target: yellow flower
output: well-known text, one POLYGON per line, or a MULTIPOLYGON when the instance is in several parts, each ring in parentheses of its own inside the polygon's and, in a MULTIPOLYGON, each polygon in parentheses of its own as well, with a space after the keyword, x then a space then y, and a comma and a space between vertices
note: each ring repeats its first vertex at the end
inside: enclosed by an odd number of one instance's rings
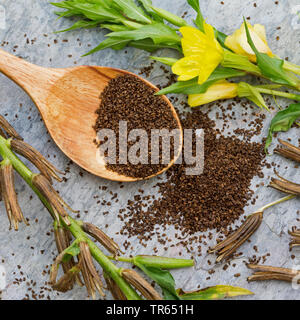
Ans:
MULTIPOLYGON (((236 30, 233 34, 227 37, 225 41, 225 45, 233 51, 238 54, 243 55, 248 57, 251 62, 256 62, 256 58, 255 54, 251 48, 248 43, 247 38, 246 31, 243 23, 240 28, 240 29, 236 30)), ((246 23, 249 29, 250 35, 256 47, 259 52, 267 54, 272 57, 273 56, 272 52, 267 43, 265 27, 262 25, 256 23, 253 27, 250 23, 246 23)))
POLYGON ((190 26, 186 26, 179 29, 183 36, 182 43, 184 57, 175 63, 172 68, 173 73, 179 75, 178 81, 186 81, 199 76, 198 81, 200 85, 205 82, 223 59, 223 54, 224 50, 215 38, 213 28, 211 25, 204 23, 204 32, 190 26))
POLYGON ((231 83, 225 80, 222 80, 210 86, 206 92, 202 94, 193 94, 189 95, 188 102, 188 103, 191 107, 195 107, 221 99, 228 99, 236 97, 238 94, 238 84, 234 83, 231 83))

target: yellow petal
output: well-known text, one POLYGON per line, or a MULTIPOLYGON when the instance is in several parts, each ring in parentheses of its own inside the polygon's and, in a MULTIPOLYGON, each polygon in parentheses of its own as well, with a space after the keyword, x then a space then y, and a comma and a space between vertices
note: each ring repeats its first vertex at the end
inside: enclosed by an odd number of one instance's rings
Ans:
MULTIPOLYGON (((247 36, 244 24, 242 24, 239 30, 237 30, 225 40, 225 45, 233 51, 238 54, 240 54, 248 57, 250 61, 256 62, 256 58, 255 54, 248 43, 247 36)), ((273 56, 272 52, 267 43, 265 30, 264 26, 257 24, 253 27, 250 23, 247 23, 250 35, 255 45, 259 52, 268 54, 269 56, 273 56)))
POLYGON ((264 26, 260 24, 255 24, 253 27, 254 30, 263 41, 267 44, 266 31, 264 26))
POLYGON ((209 87, 207 91, 205 93, 201 94, 195 94, 189 95, 188 100, 188 104, 192 107, 194 107, 209 103, 210 102, 215 101, 221 99, 227 99, 232 98, 237 96, 238 85, 234 83, 231 83, 225 80, 216 83, 209 87))
POLYGON ((198 76, 200 71, 201 71, 201 57, 199 56, 188 56, 190 57, 185 57, 177 61, 172 67, 172 72, 177 75, 181 76, 181 80, 179 79, 181 81, 185 81, 194 78, 198 76), (184 76, 185 80, 182 80, 184 76))
POLYGON ((215 38, 214 30, 212 26, 208 24, 207 25, 204 21, 203 25, 204 27, 204 32, 211 41, 213 41, 215 38))
POLYGON ((198 76, 199 85, 207 80, 211 74, 223 59, 224 51, 215 38, 213 27, 205 23, 204 24, 204 32, 190 26, 186 26, 179 29, 183 36, 182 41, 182 46, 185 57, 175 63, 172 68, 173 73, 179 76, 179 81, 184 81, 189 80, 198 76))
POLYGON ((211 74, 217 67, 220 63, 223 57, 220 55, 218 51, 207 51, 202 57, 202 59, 200 67, 200 71, 198 81, 199 84, 203 84, 209 77, 211 74))
POLYGON ((204 33, 197 29, 193 27, 185 26, 187 27, 184 27, 180 28, 180 32, 181 32, 183 36, 182 41, 182 45, 184 56, 196 55, 201 54, 204 52, 208 42, 208 38, 204 33))

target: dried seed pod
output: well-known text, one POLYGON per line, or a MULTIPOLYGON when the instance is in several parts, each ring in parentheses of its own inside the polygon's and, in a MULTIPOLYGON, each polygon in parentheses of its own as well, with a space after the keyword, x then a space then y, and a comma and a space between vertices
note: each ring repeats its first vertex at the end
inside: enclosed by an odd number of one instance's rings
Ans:
POLYGON ((35 175, 32 180, 33 185, 34 185, 48 201, 52 208, 56 217, 57 221, 59 221, 59 216, 62 218, 67 225, 70 225, 70 222, 68 218, 68 215, 64 207, 65 203, 54 189, 49 181, 43 175, 39 174, 40 175, 35 175))
POLYGON ((107 288, 111 293, 113 296, 115 300, 127 300, 126 296, 124 294, 119 287, 111 277, 109 277, 105 272, 104 274, 104 278, 106 282, 107 286, 107 288))
POLYGON ((60 171, 55 167, 47 160, 36 150, 28 144, 23 141, 15 139, 14 139, 10 141, 10 145, 12 150, 17 153, 29 160, 32 164, 34 164, 41 173, 42 174, 51 182, 52 182, 52 178, 56 179, 57 181, 61 182, 62 180, 58 175, 57 173, 62 174, 64 173, 60 171))
POLYGON ((118 245, 109 237, 101 230, 92 224, 83 222, 82 229, 87 233, 90 235, 106 248, 107 250, 115 256, 119 254, 121 251, 118 245))
POLYGON ((248 264, 247 267, 255 271, 247 280, 249 281, 253 281, 274 280, 278 280, 290 282, 294 281, 294 279, 296 279, 298 284, 299 282, 300 284, 300 279, 294 278, 300 276, 300 271, 284 268, 275 267, 259 265, 248 264))
POLYGON ((263 217, 263 212, 256 212, 247 217, 246 221, 235 231, 227 238, 216 245, 216 246, 209 250, 209 253, 217 252, 218 258, 217 256, 216 262, 219 262, 230 257, 245 241, 251 237, 254 232, 258 229, 261 224, 263 217))
MULTIPOLYGON (((61 226, 59 226, 55 225, 54 230, 55 240, 58 251, 58 253, 61 253, 70 246, 71 242, 71 236, 70 232, 61 226)), ((64 273, 66 274, 75 266, 75 262, 73 256, 68 262, 61 262, 64 273)), ((81 287, 83 284, 79 275, 76 275, 76 276, 72 278, 74 283, 76 281, 81 287)))
POLYGON ((62 262, 64 255, 65 255, 64 252, 61 252, 56 258, 54 262, 51 267, 50 274, 50 282, 53 286, 56 282, 56 280, 58 272, 59 266, 62 262))
POLYGON ((277 176, 281 179, 272 178, 269 186, 280 191, 290 194, 295 195, 300 195, 300 185, 289 181, 279 176, 277 176))
POLYGON ((3 138, 7 139, 7 136, 5 132, 0 128, 0 134, 3 138))
MULTIPOLYGON (((56 258, 51 268, 50 273, 50 283, 55 290, 65 292, 72 289, 75 281, 79 279, 80 279, 79 273, 81 269, 80 263, 77 264, 73 266, 71 264, 69 270, 64 270, 64 274, 61 278, 60 280, 56 281, 59 267, 60 264, 64 265, 63 259, 66 253, 62 252, 56 257, 56 258)), ((80 281, 79 284, 81 283, 80 281)))
POLYGON ((79 264, 77 264, 66 272, 64 274, 56 283, 52 284, 52 288, 60 292, 66 292, 70 290, 72 290, 75 280, 78 277, 81 270, 79 264))
POLYGON ((295 227, 293 227, 291 231, 288 231, 292 238, 292 240, 289 245, 290 249, 292 249, 294 247, 300 246, 300 230, 295 227))
POLYGON ((96 296, 96 290, 98 291, 100 295, 104 297, 105 295, 102 289, 103 288, 103 284, 99 275, 94 265, 91 253, 88 244, 85 242, 80 242, 79 246, 80 248, 79 263, 80 261, 83 279, 89 295, 95 300, 96 296))
POLYGON ((5 162, 1 165, 0 174, 0 178, 1 184, 2 194, 6 209, 7 214, 10 224, 10 230, 13 224, 15 230, 18 230, 18 223, 24 221, 28 225, 27 221, 25 220, 18 202, 17 196, 14 187, 14 181, 13 168, 10 162, 5 162))
POLYGON ((283 156, 287 158, 295 161, 300 162, 300 148, 297 147, 287 142, 280 139, 277 140, 285 147, 276 148, 274 151, 274 152, 283 156))
POLYGON ((23 139, 9 123, 4 117, 0 115, 0 127, 6 131, 9 136, 14 138, 16 139, 23 140, 23 139))
POLYGON ((139 275, 136 271, 127 269, 123 269, 121 272, 121 276, 131 285, 136 289, 148 300, 162 300, 161 296, 157 292, 146 280, 139 275))

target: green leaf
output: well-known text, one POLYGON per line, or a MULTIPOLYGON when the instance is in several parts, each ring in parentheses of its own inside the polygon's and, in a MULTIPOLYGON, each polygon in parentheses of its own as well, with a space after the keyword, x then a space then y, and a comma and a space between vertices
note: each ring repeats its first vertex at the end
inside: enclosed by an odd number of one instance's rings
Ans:
POLYGON ((199 2, 199 0, 187 0, 188 4, 197 12, 197 16, 196 20, 194 20, 195 25, 199 28, 200 31, 204 32, 204 19, 201 10, 199 2))
POLYGON ((267 153, 268 148, 272 142, 272 137, 274 132, 286 132, 290 129, 293 124, 300 116, 300 103, 296 104, 292 104, 286 109, 279 111, 273 119, 272 119, 268 135, 265 146, 265 152, 267 153))
POLYGON ((198 78, 195 78, 187 81, 179 81, 163 89, 156 93, 156 95, 164 95, 172 93, 179 94, 196 94, 205 93, 210 86, 217 81, 208 81, 208 80, 204 83, 200 85, 198 83, 198 78))
POLYGON ((199 5, 199 0, 188 0, 188 2, 197 13, 197 16, 195 20, 193 21, 195 25, 199 28, 200 31, 204 32, 204 23, 205 21, 201 11, 200 4, 199 5))
POLYGON ((163 22, 163 19, 158 15, 151 9, 152 4, 152 0, 138 0, 142 5, 147 12, 147 13, 151 15, 155 21, 159 22, 163 22))
POLYGON ((95 53, 95 52, 109 48, 112 48, 116 50, 120 50, 124 48, 129 42, 129 41, 125 39, 115 38, 108 38, 102 42, 96 47, 87 53, 82 56, 86 56, 95 53))
POLYGON ((163 291, 164 297, 167 300, 178 300, 178 299, 175 287, 175 281, 173 277, 169 271, 160 269, 161 268, 150 267, 146 266, 141 263, 135 263, 135 265, 139 268, 150 278, 154 281, 161 287, 163 291))
POLYGON ((205 93, 210 86, 216 82, 222 80, 230 78, 244 76, 246 73, 242 71, 236 70, 235 69, 219 67, 213 72, 206 82, 200 85, 198 83, 198 78, 195 78, 188 81, 180 81, 175 83, 170 86, 159 91, 156 95, 163 95, 171 93, 184 94, 200 94, 205 93))
POLYGON ((135 4, 133 0, 113 0, 114 5, 119 9, 121 9, 125 15, 129 18, 142 23, 149 24, 152 22, 150 18, 146 15, 142 9, 135 4))
POLYGON ((168 26, 162 23, 156 22, 150 25, 146 25, 136 30, 123 31, 119 32, 114 32, 107 35, 107 36, 116 38, 120 38, 130 40, 140 40, 148 38, 151 38, 155 44, 179 44, 181 41, 181 37, 177 34, 175 30, 168 26))
POLYGON ((128 27, 123 25, 113 24, 101 24, 101 28, 108 29, 108 30, 116 32, 120 31, 124 31, 128 30, 128 27))
POLYGON ((245 82, 240 82, 238 86, 238 96, 241 98, 246 98, 254 103, 261 108, 264 108, 269 111, 269 109, 266 104, 262 96, 256 87, 249 84, 245 82))
POLYGON ((80 13, 86 17, 91 20, 95 20, 103 22, 111 21, 114 22, 121 22, 125 20, 124 16, 115 9, 113 8, 106 8, 108 7, 101 5, 103 4, 82 3, 76 2, 70 2, 69 7, 70 5, 70 9, 73 9, 80 13))
POLYGON ((64 250, 64 255, 62 261, 62 262, 66 262, 70 260, 71 258, 76 256, 80 253, 80 249, 77 243, 75 242, 73 242, 68 248, 64 250))
POLYGON ((216 285, 218 286, 211 287, 197 291, 193 292, 185 292, 181 289, 177 289, 177 293, 181 300, 215 300, 222 299, 230 297, 234 297, 244 295, 250 295, 254 294, 252 292, 248 290, 243 288, 223 285, 216 285))
POLYGON ((160 57, 150 56, 149 58, 153 60, 157 61, 169 66, 173 66, 178 60, 178 59, 166 57, 160 57))
POLYGON ((180 44, 154 44, 154 42, 150 39, 148 38, 146 39, 139 40, 135 41, 131 41, 129 44, 129 46, 139 49, 147 51, 151 53, 157 51, 158 49, 162 49, 167 48, 176 50, 180 52, 181 52, 181 48, 180 44))
POLYGON ((256 56, 257 60, 257 64, 263 75, 267 78, 273 82, 294 87, 297 86, 297 82, 295 82, 295 77, 294 79, 285 71, 283 67, 284 63, 284 60, 273 57, 271 57, 264 53, 260 53, 255 46, 250 34, 247 23, 244 18, 244 23, 246 31, 247 36, 247 40, 250 46, 254 52, 256 56))
POLYGON ((152 10, 163 19, 167 21, 176 26, 181 27, 188 25, 186 21, 182 18, 166 10, 152 6, 151 5, 152 10))
POLYGON ((69 28, 55 32, 55 33, 59 33, 73 30, 81 28, 91 28, 96 27, 99 23, 99 21, 93 21, 83 20, 79 20, 69 28))

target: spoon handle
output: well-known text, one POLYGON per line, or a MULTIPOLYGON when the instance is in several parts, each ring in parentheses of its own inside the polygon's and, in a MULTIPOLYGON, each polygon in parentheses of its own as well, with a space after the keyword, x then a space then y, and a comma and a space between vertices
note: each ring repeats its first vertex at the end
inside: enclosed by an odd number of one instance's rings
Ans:
POLYGON ((41 80, 45 79, 44 72, 45 74, 45 69, 27 62, 24 60, 8 53, 0 49, 0 71, 27 91, 28 93, 34 88, 41 85, 41 80))

